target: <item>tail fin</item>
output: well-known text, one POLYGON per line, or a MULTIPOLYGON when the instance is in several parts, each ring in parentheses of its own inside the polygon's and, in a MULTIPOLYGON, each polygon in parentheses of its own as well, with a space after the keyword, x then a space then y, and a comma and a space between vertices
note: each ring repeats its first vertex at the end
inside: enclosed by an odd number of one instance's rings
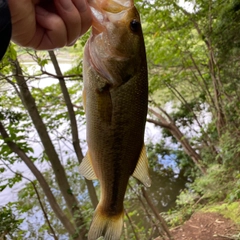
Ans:
POLYGON ((99 237, 104 236, 104 240, 119 240, 121 235, 123 223, 124 212, 114 216, 111 216, 103 215, 99 209, 99 205, 95 211, 91 225, 88 235, 88 240, 97 240, 99 237))

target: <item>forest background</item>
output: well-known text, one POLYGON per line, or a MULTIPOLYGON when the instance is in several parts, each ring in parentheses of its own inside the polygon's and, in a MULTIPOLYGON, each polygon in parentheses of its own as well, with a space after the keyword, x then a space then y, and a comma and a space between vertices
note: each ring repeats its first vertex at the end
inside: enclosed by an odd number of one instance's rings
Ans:
MULTIPOLYGON (((122 239, 153 239, 159 235, 164 239, 170 238, 168 228, 180 224, 190 217, 193 212, 204 205, 224 201, 228 203, 239 200, 240 196, 240 82, 239 78, 240 28, 240 0, 198 0, 181 2, 173 0, 137 0, 136 5, 141 14, 149 69, 149 107, 147 122, 157 126, 158 138, 147 141, 147 147, 153 185, 149 189, 145 189, 132 178, 125 198, 125 221, 122 239)), ((85 34, 73 47, 49 52, 35 52, 29 49, 24 49, 11 44, 0 66, 0 191, 12 188, 15 184, 24 183, 18 194, 18 199, 0 206, 0 237, 7 239, 86 239, 86 234, 99 197, 99 183, 88 181, 78 174, 78 166, 82 160, 86 145, 84 135, 85 118, 81 99, 82 85, 82 65, 83 47, 89 35, 85 34), (24 162, 32 174, 27 174, 14 168, 18 162, 24 162), (60 64, 68 59, 72 62, 72 67, 68 72, 62 72, 60 64), (55 74, 46 71, 49 63, 54 67, 55 74), (11 177, 6 177, 6 171, 12 172, 11 177), (48 84, 44 86, 40 83, 47 79, 48 84), (31 68, 25 63, 30 61, 31 68)))

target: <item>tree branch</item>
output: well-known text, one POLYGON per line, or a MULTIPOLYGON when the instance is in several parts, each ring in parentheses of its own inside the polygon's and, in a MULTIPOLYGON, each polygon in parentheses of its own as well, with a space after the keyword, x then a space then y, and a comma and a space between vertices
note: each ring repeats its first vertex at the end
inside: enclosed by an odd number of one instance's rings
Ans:
POLYGON ((161 121, 157 121, 152 119, 147 119, 147 121, 148 121, 155 124, 155 125, 168 129, 171 133, 177 140, 182 146, 187 155, 191 158, 198 168, 201 170, 202 174, 206 174, 206 169, 202 166, 201 162, 201 158, 200 156, 193 148, 190 144, 188 140, 176 125, 169 115, 164 111, 165 116, 167 114, 169 120, 171 120, 171 122, 167 122, 163 116, 154 110, 150 108, 149 107, 149 111, 156 117, 161 121))
POLYGON ((160 224, 155 221, 156 218, 153 218, 151 213, 148 210, 146 205, 143 200, 142 196, 140 196, 130 184, 128 184, 130 188, 136 195, 144 210, 147 216, 152 223, 152 228, 155 227, 158 231, 159 235, 165 240, 166 238, 166 234, 164 234, 164 230, 162 224, 161 226, 161 221, 160 224))
POLYGON ((143 188, 145 187, 141 187, 141 189, 143 196, 148 204, 150 208, 154 214, 157 219, 158 219, 167 235, 169 239, 173 240, 173 238, 164 219, 163 218, 158 212, 156 208, 153 204, 148 196, 148 195, 145 189, 143 188))
MULTIPOLYGON (((76 119, 75 114, 69 93, 67 87, 65 83, 64 77, 61 71, 56 57, 53 51, 49 51, 49 55, 54 66, 56 73, 58 76, 59 83, 62 91, 67 108, 70 121, 71 131, 72 137, 72 141, 74 148, 79 164, 82 162, 83 156, 82 150, 80 146, 80 144, 78 132, 78 128, 76 119)), ((92 181, 85 179, 91 201, 94 208, 96 208, 98 204, 98 200, 96 192, 94 187, 92 181)))
POLYGON ((16 175, 18 175, 23 178, 30 182, 32 185, 37 196, 37 199, 39 203, 41 209, 43 213, 43 214, 48 226, 49 226, 50 231, 52 234, 55 240, 58 240, 58 238, 52 226, 51 225, 51 224, 46 211, 45 210, 42 202, 41 199, 40 195, 34 182, 28 178, 21 174, 12 170, 3 160, 1 160, 3 163, 10 171, 16 175))
POLYGON ((124 209, 125 215, 126 215, 130 225, 134 234, 136 240, 140 240, 140 238, 137 232, 135 231, 133 223, 131 218, 128 213, 126 209, 124 209))
POLYGON ((84 239, 86 234, 87 230, 84 224, 84 220, 80 210, 78 202, 74 194, 73 194, 70 186, 64 169, 61 163, 57 153, 51 140, 46 127, 41 117, 36 105, 35 100, 32 95, 25 80, 22 76, 22 70, 17 59, 13 63, 13 70, 16 74, 16 80, 20 90, 21 95, 21 99, 30 116, 35 127, 37 131, 43 145, 46 153, 50 161, 60 190, 66 203, 69 210, 76 222, 81 222, 83 227, 82 226, 81 236, 79 237, 84 239))
POLYGON ((17 146, 18 145, 9 139, 11 139, 3 125, 1 121, 0 122, 0 132, 4 141, 8 146, 11 150, 13 152, 19 156, 31 171, 38 181, 44 192, 49 202, 49 203, 53 210, 56 215, 69 233, 72 235, 75 233, 75 228, 63 212, 59 206, 49 186, 41 172, 38 170, 31 160, 25 153, 22 149, 17 146))

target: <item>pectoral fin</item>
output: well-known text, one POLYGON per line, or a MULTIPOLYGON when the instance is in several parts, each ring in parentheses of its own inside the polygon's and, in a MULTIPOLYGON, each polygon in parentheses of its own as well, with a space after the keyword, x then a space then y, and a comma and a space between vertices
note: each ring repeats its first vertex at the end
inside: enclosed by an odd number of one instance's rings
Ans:
POLYGON ((148 161, 146 152, 146 148, 144 144, 138 161, 138 162, 133 174, 132 175, 143 183, 146 187, 150 187, 151 185, 151 180, 149 176, 148 165, 148 161))
POLYGON ((82 175, 89 180, 93 180, 97 179, 97 178, 92 166, 89 153, 87 152, 86 156, 83 158, 82 162, 79 167, 79 171, 81 175, 82 175))

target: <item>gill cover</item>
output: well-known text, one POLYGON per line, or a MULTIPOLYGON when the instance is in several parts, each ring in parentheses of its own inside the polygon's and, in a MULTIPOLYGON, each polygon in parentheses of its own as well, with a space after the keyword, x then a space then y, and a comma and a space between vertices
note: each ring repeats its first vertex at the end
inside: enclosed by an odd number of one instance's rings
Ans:
POLYGON ((89 2, 93 15, 92 34, 87 47, 88 49, 88 55, 92 66, 107 82, 112 87, 116 87, 128 81, 131 77, 135 75, 141 65, 141 58, 138 53, 141 52, 141 48, 143 40, 139 14, 138 13, 134 6, 133 1, 125 0, 122 1, 118 0, 108 0, 110 1, 102 0, 90 0, 89 2))

